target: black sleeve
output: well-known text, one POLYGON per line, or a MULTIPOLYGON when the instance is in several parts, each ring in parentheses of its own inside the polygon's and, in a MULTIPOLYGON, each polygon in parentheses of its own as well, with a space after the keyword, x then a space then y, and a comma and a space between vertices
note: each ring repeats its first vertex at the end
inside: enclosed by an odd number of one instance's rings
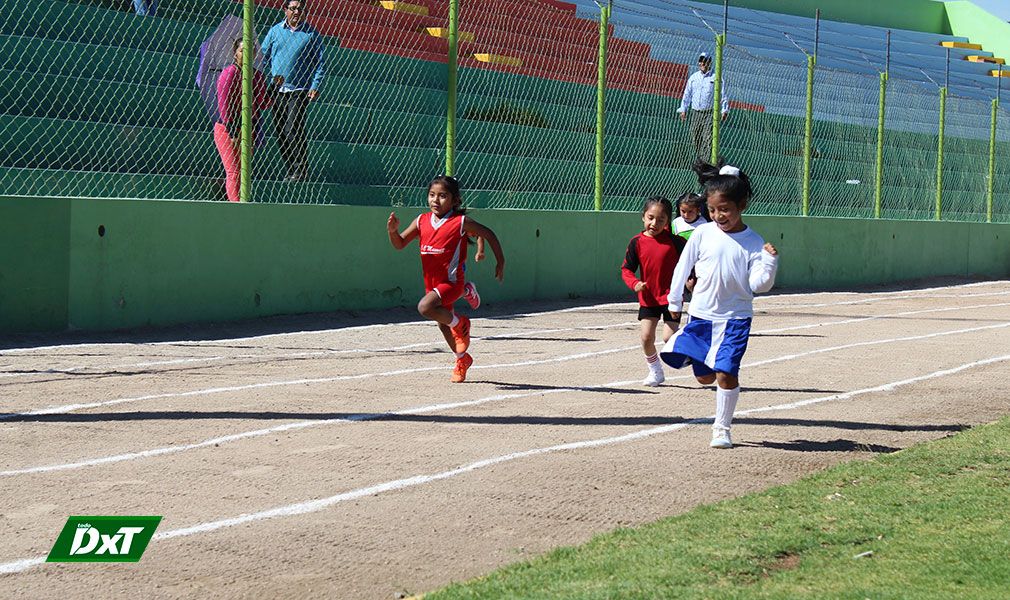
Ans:
POLYGON ((629 243, 626 252, 624 263, 621 269, 627 269, 633 273, 637 273, 640 267, 640 261, 638 253, 638 238, 636 235, 629 243))

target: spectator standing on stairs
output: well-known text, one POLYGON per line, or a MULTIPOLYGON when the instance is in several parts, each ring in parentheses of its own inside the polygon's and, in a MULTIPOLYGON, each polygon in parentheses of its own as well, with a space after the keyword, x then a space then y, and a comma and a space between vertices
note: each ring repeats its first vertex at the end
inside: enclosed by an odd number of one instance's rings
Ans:
POLYGON ((308 163, 305 124, 308 104, 318 99, 320 86, 324 75, 323 45, 320 33, 305 21, 306 6, 304 0, 286 0, 285 5, 285 19, 272 27, 267 34, 262 45, 264 63, 269 66, 276 93, 273 110, 273 122, 281 154, 287 168, 286 181, 301 181, 307 179, 308 163))
MULTIPOLYGON (((704 52, 698 56, 698 70, 689 77, 685 87, 682 101, 678 112, 682 121, 688 120, 687 109, 691 110, 689 125, 692 139, 696 152, 696 157, 707 162, 711 160, 712 138, 712 116, 715 81, 715 76, 712 66, 712 55, 704 52)), ((724 79, 721 86, 721 118, 724 123, 728 114, 728 96, 724 79)))

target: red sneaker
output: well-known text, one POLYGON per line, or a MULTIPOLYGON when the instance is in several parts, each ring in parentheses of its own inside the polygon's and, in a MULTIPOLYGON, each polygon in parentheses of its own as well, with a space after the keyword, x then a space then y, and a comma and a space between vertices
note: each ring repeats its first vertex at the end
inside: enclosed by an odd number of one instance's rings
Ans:
POLYGON ((480 296, 474 283, 470 282, 466 282, 463 289, 463 297, 474 311, 480 306, 481 302, 480 296))
POLYGON ((465 316, 460 316, 459 321, 455 327, 451 328, 451 332, 455 343, 455 353, 461 353, 466 352, 470 344, 470 319, 465 316))
POLYGON ((466 378, 467 369, 474 363, 472 357, 467 353, 462 356, 463 357, 458 358, 451 378, 451 382, 456 383, 464 382, 466 378))

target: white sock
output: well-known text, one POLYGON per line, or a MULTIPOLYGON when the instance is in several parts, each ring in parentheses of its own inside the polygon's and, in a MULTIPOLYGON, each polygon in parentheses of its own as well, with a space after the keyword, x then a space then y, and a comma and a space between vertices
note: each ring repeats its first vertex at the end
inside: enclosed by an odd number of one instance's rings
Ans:
POLYGON ((716 399, 716 414, 713 429, 719 429, 728 430, 730 429, 733 416, 739 396, 740 390, 739 386, 733 389, 724 389, 717 386, 716 399))
POLYGON ((453 317, 453 318, 450 324, 449 323, 450 328, 452 328, 456 326, 459 322, 459 317, 454 312, 453 317))
POLYGON ((646 356, 646 360, 650 368, 655 371, 661 371, 662 369, 661 363, 659 362, 659 358, 658 353, 650 356, 646 356))
POLYGON ((454 352, 454 354, 457 359, 461 358, 466 355, 466 352, 460 353, 458 353, 454 352))

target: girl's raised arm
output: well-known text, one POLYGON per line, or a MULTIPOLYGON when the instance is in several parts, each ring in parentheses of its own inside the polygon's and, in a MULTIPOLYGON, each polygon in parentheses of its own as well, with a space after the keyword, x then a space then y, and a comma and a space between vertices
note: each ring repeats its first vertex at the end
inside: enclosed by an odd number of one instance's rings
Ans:
POLYGON ((754 260, 750 266, 749 279, 749 284, 752 292, 757 293, 767 292, 773 287, 778 265, 778 253, 776 247, 766 242, 757 260, 754 260))
POLYGON ((402 233, 398 232, 400 222, 394 211, 392 212, 387 221, 387 229, 390 241, 394 248, 398 250, 402 249, 419 235, 416 219, 412 220, 410 224, 402 233))

